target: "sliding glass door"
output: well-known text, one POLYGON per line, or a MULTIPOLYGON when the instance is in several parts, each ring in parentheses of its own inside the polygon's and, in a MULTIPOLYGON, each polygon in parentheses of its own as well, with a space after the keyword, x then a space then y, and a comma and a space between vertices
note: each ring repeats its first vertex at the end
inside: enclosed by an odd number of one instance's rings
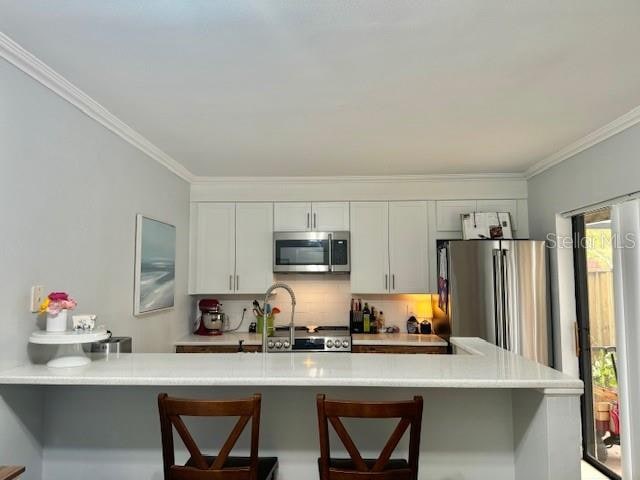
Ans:
POLYGON ((585 393, 582 400, 583 452, 584 459, 610 478, 620 478, 621 468, 620 432, 616 346, 616 325, 613 283, 614 276, 612 246, 611 211, 607 208, 573 217, 577 312, 578 316, 577 329, 581 378, 585 383, 585 393))

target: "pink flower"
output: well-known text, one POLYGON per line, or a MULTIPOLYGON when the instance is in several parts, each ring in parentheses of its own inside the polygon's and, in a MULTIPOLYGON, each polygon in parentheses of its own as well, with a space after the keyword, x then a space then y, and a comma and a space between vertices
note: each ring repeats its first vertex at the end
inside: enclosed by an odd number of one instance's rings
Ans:
POLYGON ((57 315, 63 310, 71 310, 75 308, 78 303, 65 292, 52 292, 48 297, 49 300, 46 309, 47 312, 52 315, 57 315))
POLYGON ((52 302, 59 301, 67 301, 69 298, 68 294, 64 292, 51 292, 48 296, 48 297, 52 302))

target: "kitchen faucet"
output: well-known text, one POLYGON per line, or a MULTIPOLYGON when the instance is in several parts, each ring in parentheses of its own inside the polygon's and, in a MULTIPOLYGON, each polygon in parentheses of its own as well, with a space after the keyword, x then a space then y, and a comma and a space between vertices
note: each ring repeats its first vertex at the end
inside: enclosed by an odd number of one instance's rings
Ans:
POLYGON ((284 350, 291 350, 293 347, 295 339, 294 317, 296 301, 295 295, 293 289, 288 284, 281 282, 276 282, 266 290, 264 303, 265 307, 263 317, 263 352, 267 352, 268 325, 267 320, 267 310, 266 306, 269 301, 269 297, 274 290, 281 288, 287 291, 291 298, 291 317, 289 327, 289 340, 284 342, 284 350))

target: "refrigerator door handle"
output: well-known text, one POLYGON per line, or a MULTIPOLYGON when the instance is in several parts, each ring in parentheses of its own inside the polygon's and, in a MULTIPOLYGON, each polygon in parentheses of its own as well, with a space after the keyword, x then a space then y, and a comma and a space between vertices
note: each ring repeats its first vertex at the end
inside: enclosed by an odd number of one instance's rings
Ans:
POLYGON ((504 340, 504 323, 503 300, 503 291, 502 258, 500 250, 493 250, 493 268, 494 290, 494 303, 495 307, 494 311, 495 333, 495 341, 496 345, 502 348, 506 348, 504 340))
POLYGON ((510 277, 508 255, 508 250, 502 250, 502 280, 503 284, 502 288, 503 300, 503 325, 506 348, 512 352, 512 340, 511 323, 512 319, 510 310, 511 306, 510 291, 510 277))

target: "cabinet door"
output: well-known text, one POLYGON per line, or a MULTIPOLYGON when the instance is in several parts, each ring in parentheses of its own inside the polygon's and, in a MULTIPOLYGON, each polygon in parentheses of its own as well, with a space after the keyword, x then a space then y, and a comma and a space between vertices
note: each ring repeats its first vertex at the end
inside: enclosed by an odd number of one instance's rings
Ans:
POLYGON ((202 294, 209 294, 232 293, 235 267, 235 203, 197 203, 192 209, 192 249, 191 258, 192 284, 191 293, 202 294))
POLYGON ((353 293, 388 293, 390 280, 389 276, 388 235, 389 207, 388 202, 352 202, 350 206, 351 230, 351 289, 353 293))
POLYGON ((506 212, 510 213, 512 225, 512 230, 518 230, 518 217, 517 200, 477 200, 477 212, 506 212))
POLYGON ((391 293, 425 293, 429 291, 429 265, 427 211, 427 202, 421 201, 413 202, 389 202, 389 243, 390 289, 391 293))
POLYGON ((318 231, 349 231, 350 224, 349 219, 349 202, 312 202, 312 229, 318 231))
POLYGON ((264 293, 273 281, 273 203, 238 203, 236 207, 236 266, 235 289, 236 293, 245 293, 249 294, 264 293))
POLYGON ((311 203, 305 202, 280 202, 274 204, 274 231, 307 231, 311 230, 311 203))
POLYGON ((454 231, 452 232, 462 231, 462 225, 461 216, 462 214, 476 211, 476 200, 463 200, 461 201, 438 201, 436 205, 437 215, 437 230, 443 232, 454 231))
POLYGON ((529 231, 528 208, 528 201, 525 199, 520 199, 516 201, 517 207, 517 222, 514 228, 516 230, 515 237, 521 239, 525 239, 529 238, 529 231))

